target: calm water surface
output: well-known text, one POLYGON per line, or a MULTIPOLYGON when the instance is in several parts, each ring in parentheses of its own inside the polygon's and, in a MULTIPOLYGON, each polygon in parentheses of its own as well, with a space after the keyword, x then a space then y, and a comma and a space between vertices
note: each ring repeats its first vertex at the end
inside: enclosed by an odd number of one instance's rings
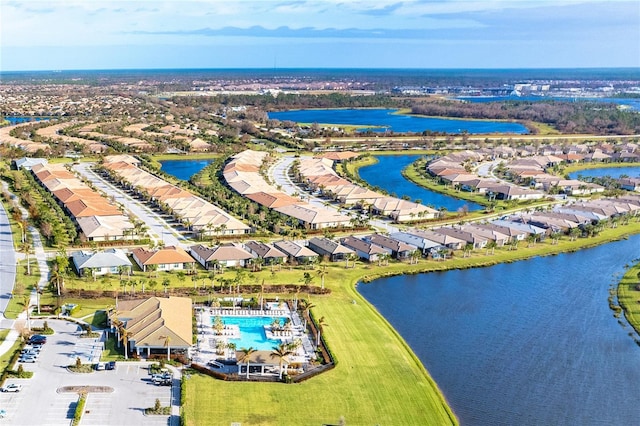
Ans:
POLYGON ((191 159, 189 160, 172 160, 160 161, 161 165, 161 169, 165 172, 183 180, 189 180, 189 178, 200 171, 205 167, 213 162, 215 159, 191 159))
POLYGON ((50 119, 47 117, 43 117, 21 116, 5 116, 4 119, 6 120, 12 125, 28 122, 33 121, 38 121, 46 120, 50 119))
POLYGON ((377 156, 378 163, 368 166, 359 169, 360 177, 370 184, 384 189, 390 193, 400 197, 407 195, 413 200, 419 199, 425 205, 431 205, 437 208, 443 207, 450 211, 456 211, 466 205, 471 210, 483 209, 481 205, 451 197, 434 192, 421 187, 409 181, 402 176, 401 171, 413 162, 420 158, 420 155, 394 155, 392 156, 377 156))
POLYGON ((483 268, 387 278, 359 286, 359 291, 374 304, 407 341, 436 381, 463 425, 623 425, 638 424, 640 413, 638 405, 628 401, 640 393, 640 349, 628 335, 633 329, 619 325, 608 306, 608 288, 619 280, 625 266, 640 256, 640 235, 629 239, 578 252, 483 268))
POLYGON ((622 175, 626 175, 630 177, 640 177, 640 167, 634 167, 608 168, 587 169, 575 172, 569 174, 570 178, 577 179, 579 175, 586 177, 600 177, 609 176, 613 178, 618 178, 622 175))
POLYGON ((526 127, 517 123, 494 121, 464 120, 440 118, 421 117, 401 114, 392 114, 398 110, 386 109, 312 109, 308 110, 295 110, 279 112, 268 112, 269 119, 286 120, 304 123, 314 123, 372 126, 380 126, 384 128, 371 128, 372 131, 379 132, 390 130, 397 132, 421 132, 428 130, 435 132, 460 133, 466 130, 469 134, 498 133, 505 133, 524 134, 529 132, 526 127))

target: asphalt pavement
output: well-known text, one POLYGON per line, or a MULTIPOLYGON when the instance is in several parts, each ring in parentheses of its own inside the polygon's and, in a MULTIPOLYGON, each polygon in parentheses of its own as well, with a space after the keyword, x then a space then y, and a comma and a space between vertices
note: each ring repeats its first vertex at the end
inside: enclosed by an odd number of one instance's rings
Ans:
POLYGON ((13 242, 12 233, 9 222, 8 214, 2 204, 0 204, 0 313, 4 319, 4 313, 11 297, 16 277, 17 258, 13 242))

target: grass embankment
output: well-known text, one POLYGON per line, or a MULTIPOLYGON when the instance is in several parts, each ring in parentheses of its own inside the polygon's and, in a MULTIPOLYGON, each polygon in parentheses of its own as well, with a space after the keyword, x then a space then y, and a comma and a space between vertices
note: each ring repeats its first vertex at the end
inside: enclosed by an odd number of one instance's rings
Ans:
POLYGON ((640 334, 640 262, 633 266, 634 267, 629 268, 619 283, 617 289, 618 302, 624 312, 626 319, 635 330, 640 334))

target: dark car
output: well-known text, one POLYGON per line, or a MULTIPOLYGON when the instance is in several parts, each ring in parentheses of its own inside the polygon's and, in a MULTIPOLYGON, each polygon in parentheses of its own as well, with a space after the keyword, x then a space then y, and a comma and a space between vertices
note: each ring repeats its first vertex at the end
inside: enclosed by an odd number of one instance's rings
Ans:
POLYGON ((40 335, 33 335, 29 340, 28 344, 34 345, 45 344, 47 340, 46 336, 40 335))
POLYGON ((110 361, 105 364, 105 369, 108 370, 114 370, 116 365, 116 362, 114 361, 110 361))

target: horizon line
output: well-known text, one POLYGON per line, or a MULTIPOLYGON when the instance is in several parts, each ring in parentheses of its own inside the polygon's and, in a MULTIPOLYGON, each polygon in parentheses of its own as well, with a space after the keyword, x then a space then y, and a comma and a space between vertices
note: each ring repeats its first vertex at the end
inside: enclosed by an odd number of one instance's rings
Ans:
POLYGON ((56 73, 79 72, 122 71, 226 71, 230 70, 265 71, 294 70, 375 70, 386 71, 440 71, 444 70, 467 71, 529 71, 562 70, 640 70, 640 66, 614 66, 606 67, 576 66, 574 67, 482 67, 371 67, 259 67, 208 67, 186 68, 174 67, 152 68, 96 68, 74 69, 42 69, 20 70, 0 70, 0 74, 17 73, 56 73))

